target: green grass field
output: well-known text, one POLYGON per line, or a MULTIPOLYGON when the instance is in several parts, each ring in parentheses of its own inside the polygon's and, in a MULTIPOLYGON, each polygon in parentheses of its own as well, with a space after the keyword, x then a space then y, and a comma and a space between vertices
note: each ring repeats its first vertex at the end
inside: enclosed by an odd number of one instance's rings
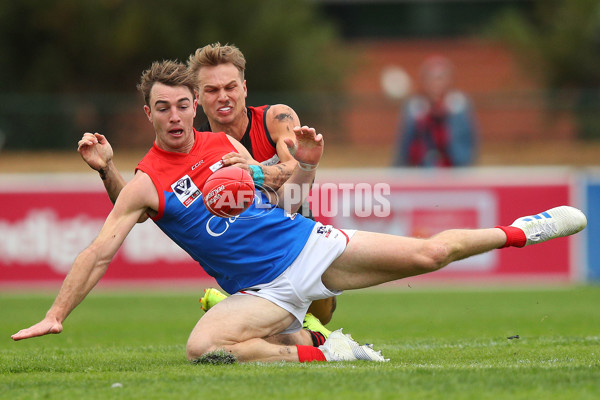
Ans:
POLYGON ((188 334, 201 314, 196 293, 152 293, 93 292, 66 321, 63 334, 16 342, 9 335, 42 319, 55 294, 0 293, 0 399, 208 399, 215 400, 239 398, 272 399, 532 399, 600 399, 600 287, 462 290, 416 289, 395 287, 344 293, 329 328, 343 327, 361 342, 374 343, 391 361, 385 364, 361 362, 348 363, 191 365, 185 358, 185 344, 188 334))

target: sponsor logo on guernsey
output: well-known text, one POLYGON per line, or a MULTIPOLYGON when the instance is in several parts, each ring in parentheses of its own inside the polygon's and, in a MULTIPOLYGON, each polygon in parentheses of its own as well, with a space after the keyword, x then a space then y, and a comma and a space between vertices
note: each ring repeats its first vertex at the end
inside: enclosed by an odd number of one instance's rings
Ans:
POLYGON ((327 238, 328 237, 329 237, 333 230, 333 227, 330 225, 326 225, 328 226, 320 226, 315 233, 320 234, 327 238))
POLYGON ((187 208, 199 197, 201 193, 200 191, 189 176, 185 175, 173 184, 171 186, 175 194, 181 203, 187 208))
MULTIPOLYGON (((285 214, 285 216, 292 220, 294 220, 298 214, 299 213, 290 213, 286 211, 285 214)), ((256 195, 255 198, 257 198, 256 195)))
POLYGON ((225 219, 217 216, 213 216, 206 222, 206 230, 209 235, 214 237, 218 237, 222 235, 229 229, 230 225, 234 223, 238 218, 239 216, 232 217, 225 219), (222 225, 224 221, 224 226, 222 225))
POLYGON ((221 168, 223 166, 223 162, 224 161, 220 160, 219 161, 209 167, 209 168, 213 173, 217 170, 221 168))
POLYGON ((199 167, 200 166, 204 163, 204 160, 200 160, 200 161, 194 164, 191 168, 192 171, 199 167))

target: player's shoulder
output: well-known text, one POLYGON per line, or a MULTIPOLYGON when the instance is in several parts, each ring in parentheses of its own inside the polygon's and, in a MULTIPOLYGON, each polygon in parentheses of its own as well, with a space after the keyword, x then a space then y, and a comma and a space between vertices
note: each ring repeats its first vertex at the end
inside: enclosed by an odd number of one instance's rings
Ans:
POLYGON ((150 207, 155 205, 156 201, 156 189, 150 176, 145 172, 141 170, 137 170, 133 178, 124 187, 119 195, 119 200, 134 206, 141 207, 150 207))
POLYGON ((266 112, 267 118, 269 120, 283 121, 287 119, 297 120, 299 118, 293 108, 287 105, 283 104, 274 104, 269 107, 266 112))
POLYGON ((134 191, 138 190, 142 191, 149 188, 153 188, 154 184, 151 177, 146 171, 142 170, 137 170, 134 176, 131 180, 125 187, 129 186, 129 191, 134 191))
POLYGON ((280 103, 276 104, 273 104, 269 106, 269 111, 273 111, 273 110, 277 111, 286 110, 291 110, 293 111, 292 107, 288 105, 280 103))
POLYGON ((286 136, 292 135, 291 128, 296 126, 300 126, 299 118, 295 111, 290 106, 283 104, 274 104, 267 111, 266 118, 265 118, 267 129, 269 132, 273 141, 277 142, 286 136))

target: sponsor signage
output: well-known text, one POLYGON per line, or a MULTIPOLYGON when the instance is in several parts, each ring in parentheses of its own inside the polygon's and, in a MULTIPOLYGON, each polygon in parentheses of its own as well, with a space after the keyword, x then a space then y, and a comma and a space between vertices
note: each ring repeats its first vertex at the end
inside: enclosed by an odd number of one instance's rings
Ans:
MULTIPOLYGON (((63 177, 20 176, 19 179, 3 177, 0 181, 0 275, 0 284, 13 283, 61 283, 77 255, 92 242, 100 230, 112 206, 101 183, 95 181, 98 177, 89 175, 63 177)), ((153 221, 149 220, 135 226, 114 258, 101 282, 159 281, 201 279, 211 279, 196 262, 157 228, 153 221)), ((197 188, 183 185, 180 190, 192 194, 197 188)))
MULTIPOLYGON (((408 236, 427 237, 446 229, 459 228, 477 229, 509 224, 518 217, 542 211, 557 205, 575 203, 572 171, 563 169, 535 169, 482 169, 462 171, 353 170, 318 171, 316 184, 309 197, 316 220, 339 228, 357 229, 408 236)), ((0 284, 61 283, 78 254, 95 238, 112 206, 101 183, 94 174, 60 176, 0 175, 0 284)), ((579 238, 565 238, 523 249, 503 249, 458 262, 444 270, 415 279, 481 279, 496 282, 505 280, 541 279, 566 281, 578 278, 574 242, 579 238)), ((188 255, 161 232, 151 220, 135 226, 114 259, 101 282, 120 282, 145 281, 154 282, 212 280, 188 255)), ((173 188, 182 202, 196 200, 198 189, 183 178, 173 188)), ((589 190, 590 196, 600 196, 600 184, 589 190)), ((588 199, 588 205, 598 200, 588 199)))
MULTIPOLYGON (((471 229, 486 228, 513 223, 516 218, 537 213, 558 205, 574 204, 573 178, 570 171, 562 169, 505 169, 419 171, 393 170, 352 171, 334 174, 319 174, 320 181, 329 182, 312 192, 310 200, 318 220, 338 227, 380 232, 405 236, 428 237, 447 229, 462 228, 471 229), (389 185, 387 189, 375 189, 382 181, 389 185), (351 186, 355 189, 344 193, 344 188, 351 186)), ((441 280, 448 279, 465 280, 480 279, 492 282, 534 280, 538 279, 565 281, 577 279, 577 271, 573 249, 573 238, 563 238, 522 249, 511 248, 493 251, 460 261, 432 274, 428 274, 411 280, 441 280)))

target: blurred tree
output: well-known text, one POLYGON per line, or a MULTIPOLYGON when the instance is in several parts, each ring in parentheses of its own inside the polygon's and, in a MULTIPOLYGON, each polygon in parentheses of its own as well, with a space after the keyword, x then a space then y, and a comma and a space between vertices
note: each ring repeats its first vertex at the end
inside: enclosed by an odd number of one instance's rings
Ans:
POLYGON ((132 103, 121 95, 133 93, 141 71, 158 59, 177 59, 184 61, 198 47, 216 41, 238 45, 248 60, 247 76, 251 94, 270 91, 293 92, 335 91, 340 87, 344 74, 345 57, 334 26, 320 15, 314 1, 266 0, 255 2, 240 0, 172 0, 168 2, 154 0, 20 0, 0 2, 0 88, 0 97, 4 104, 10 103, 0 114, 0 128, 7 132, 7 147, 20 148, 35 146, 50 147, 71 146, 81 132, 71 121, 81 118, 94 120, 99 131, 124 103, 132 103), (37 134, 43 128, 46 135, 37 134), (39 116, 48 113, 48 119, 39 116))
POLYGON ((532 76, 540 78, 548 90, 550 106, 555 108, 568 103, 575 111, 578 123, 578 136, 582 139, 600 139, 600 61, 600 0, 537 0, 535 12, 529 15, 514 11, 505 13, 497 19, 490 31, 496 36, 510 44, 516 51, 532 76))

